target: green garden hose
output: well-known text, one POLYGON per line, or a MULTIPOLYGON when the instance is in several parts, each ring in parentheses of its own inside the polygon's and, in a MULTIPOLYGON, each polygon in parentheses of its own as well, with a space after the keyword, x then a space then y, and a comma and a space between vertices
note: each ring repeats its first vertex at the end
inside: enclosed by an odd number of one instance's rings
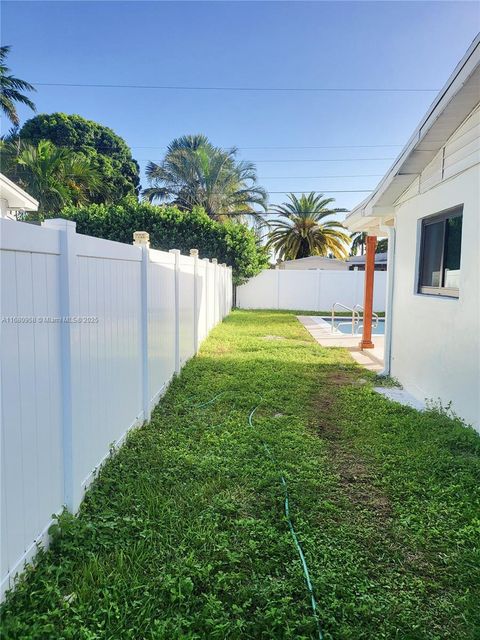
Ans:
MULTIPOLYGON (((312 611, 316 626, 319 640, 323 640, 323 634, 318 613, 318 607, 306 559, 291 519, 289 505, 288 485, 283 474, 280 473, 280 482, 282 486, 284 494, 284 511, 288 526, 296 549, 299 556, 307 587, 309 593, 312 611)), ((221 397, 228 393, 226 390, 217 394, 209 400, 203 403, 191 405, 196 408, 201 408, 212 404, 221 397)), ((260 406, 263 399, 259 395, 260 401, 252 410, 249 415, 248 420, 249 426, 253 428, 253 417, 255 413, 260 406)), ((267 444, 262 440, 263 447, 269 459, 276 468, 276 461, 267 444)), ((234 390, 229 391, 234 393, 234 390)))

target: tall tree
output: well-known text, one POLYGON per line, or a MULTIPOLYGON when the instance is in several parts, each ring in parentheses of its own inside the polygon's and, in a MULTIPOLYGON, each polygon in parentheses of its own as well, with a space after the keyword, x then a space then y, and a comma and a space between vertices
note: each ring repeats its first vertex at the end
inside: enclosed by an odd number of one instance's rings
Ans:
POLYGON ((357 255, 360 248, 360 255, 364 256, 365 247, 366 243, 367 233, 365 232, 354 232, 350 234, 350 238, 352 242, 350 250, 350 254, 353 256, 357 255))
POLYGON ((41 114, 28 120, 19 131, 19 137, 22 142, 37 145, 40 140, 50 140, 57 148, 66 148, 78 154, 82 155, 97 172, 104 184, 104 188, 94 196, 94 201, 115 203, 130 195, 138 195, 140 181, 138 164, 132 157, 131 151, 125 141, 108 127, 77 115, 68 115, 61 112, 51 114, 41 114))
POLYGON ((377 243, 376 249, 376 253, 384 253, 388 251, 388 239, 386 238, 381 238, 377 243))
MULTIPOLYGON (((349 236, 352 242, 350 250, 350 256, 357 256, 360 248, 360 255, 363 256, 365 252, 366 240, 367 236, 367 232, 354 232, 349 236)), ((382 253, 388 251, 388 239, 384 238, 379 240, 378 241, 376 247, 376 253, 382 253)))
POLYGON ((159 164, 151 162, 147 165, 146 174, 151 186, 143 191, 144 198, 150 201, 159 200, 174 204, 184 210, 190 210, 196 206, 202 206, 209 216, 217 220, 224 220, 228 218, 243 218, 248 215, 261 221, 262 215, 254 209, 255 204, 266 210, 267 195, 264 189, 257 185, 256 167, 251 163, 237 160, 238 149, 224 150, 214 146, 205 135, 188 135, 174 140, 168 148, 164 160, 159 164))
POLYGON ((57 213, 65 206, 71 204, 82 204, 91 202, 95 195, 102 192, 103 185, 99 173, 85 157, 66 148, 59 148, 47 140, 42 140, 36 145, 22 143, 18 146, 12 143, 2 142, 0 148, 2 159, 2 164, 7 166, 7 173, 14 173, 16 182, 35 198, 39 201, 39 215, 49 212, 57 213))
POLYGON ((35 105, 23 92, 28 91, 35 91, 33 85, 10 74, 10 70, 6 65, 6 59, 10 51, 11 47, 7 45, 0 47, 0 106, 5 115, 6 115, 13 125, 18 126, 19 122, 19 118, 16 107, 16 103, 20 103, 26 105, 34 111, 36 110, 35 105))
POLYGON ((288 196, 290 201, 279 206, 274 210, 279 217, 271 223, 272 230, 269 234, 267 246, 275 252, 281 260, 302 258, 314 255, 323 256, 331 255, 336 258, 342 259, 346 258, 349 238, 342 224, 335 220, 325 220, 329 217, 345 211, 345 209, 335 208, 330 208, 335 199, 326 198, 321 194, 304 194, 298 199, 293 193, 288 196))

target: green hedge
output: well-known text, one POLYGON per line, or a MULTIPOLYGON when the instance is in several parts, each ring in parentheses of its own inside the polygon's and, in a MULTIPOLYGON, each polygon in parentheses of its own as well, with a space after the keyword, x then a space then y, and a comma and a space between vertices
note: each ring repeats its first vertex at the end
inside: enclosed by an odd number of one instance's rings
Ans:
POLYGON ((188 255, 190 248, 198 248, 201 258, 217 258, 219 262, 232 266, 234 283, 239 285, 268 266, 268 256, 266 250, 257 244, 257 239, 253 231, 243 224, 231 222, 221 223, 214 221, 201 209, 195 209, 190 212, 181 211, 174 206, 157 206, 146 203, 139 203, 133 197, 118 204, 92 204, 78 207, 70 206, 62 210, 60 216, 75 221, 77 225, 77 232, 84 234, 132 244, 134 231, 147 231, 150 235, 150 243, 152 248, 164 250, 175 248, 188 255))

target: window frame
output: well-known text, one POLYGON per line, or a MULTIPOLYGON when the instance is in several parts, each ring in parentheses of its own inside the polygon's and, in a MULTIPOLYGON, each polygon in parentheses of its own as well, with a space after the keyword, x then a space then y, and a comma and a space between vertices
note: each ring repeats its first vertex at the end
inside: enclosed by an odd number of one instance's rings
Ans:
MULTIPOLYGON (((419 265, 417 287, 417 294, 423 295, 438 296, 459 299, 460 289, 443 286, 445 275, 444 262, 447 237, 446 230, 446 221, 451 218, 462 217, 462 237, 463 235, 463 203, 421 219, 420 231, 421 235, 419 257, 419 265), (425 241, 426 239, 425 228, 430 225, 439 223, 443 221, 443 238, 440 268, 442 283, 439 287, 422 285, 423 275, 423 260, 425 252, 425 241)), ((461 258, 461 248, 460 250, 460 260, 461 258)))

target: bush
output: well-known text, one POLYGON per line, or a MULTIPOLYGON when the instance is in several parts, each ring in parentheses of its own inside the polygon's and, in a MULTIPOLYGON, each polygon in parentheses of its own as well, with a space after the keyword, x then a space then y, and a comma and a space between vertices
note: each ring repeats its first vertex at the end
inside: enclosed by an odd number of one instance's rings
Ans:
POLYGON ((77 232, 93 236, 131 244, 134 231, 147 231, 150 235, 150 243, 152 248, 164 250, 175 248, 188 255, 190 248, 197 248, 202 258, 217 258, 219 262, 232 266, 234 284, 240 284, 268 266, 268 255, 264 247, 259 245, 254 232, 243 224, 231 222, 220 223, 213 220, 199 207, 190 212, 182 211, 173 206, 156 206, 146 203, 139 203, 133 198, 128 198, 118 204, 93 204, 77 207, 65 207, 59 216, 77 222, 77 232))

